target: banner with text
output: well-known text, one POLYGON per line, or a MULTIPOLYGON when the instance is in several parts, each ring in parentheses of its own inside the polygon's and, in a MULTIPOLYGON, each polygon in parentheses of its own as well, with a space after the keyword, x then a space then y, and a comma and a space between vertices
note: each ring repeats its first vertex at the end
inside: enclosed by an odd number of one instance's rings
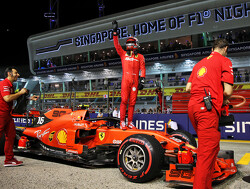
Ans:
MULTIPOLYGON (((85 91, 83 92, 72 92, 72 95, 70 92, 58 93, 45 93, 44 99, 69 99, 71 94, 71 98, 76 98, 76 99, 83 98, 103 98, 107 97, 108 93, 108 91, 85 91)), ((185 87, 169 87, 164 89, 164 96, 169 96, 177 92, 185 92, 185 87)), ((156 96, 155 90, 155 88, 149 88, 142 90, 138 91, 138 97, 156 96)), ((234 87, 234 91, 237 90, 246 89, 250 89, 250 83, 248 84, 235 84, 234 87)), ((121 97, 121 91, 119 90, 115 90, 114 93, 114 97, 121 97)), ((113 96, 113 91, 112 92, 111 90, 109 95, 111 99, 113 96)), ((43 99, 43 93, 41 96, 41 99, 43 99)))
MULTIPOLYGON (((135 114, 134 117, 133 121, 138 129, 164 131, 166 130, 167 124, 170 119, 176 122, 177 122, 179 131, 180 130, 184 130, 189 132, 194 135, 196 135, 196 133, 188 117, 188 114, 135 114)), ((233 114, 235 118, 235 120, 234 125, 230 125, 222 127, 219 127, 221 131, 221 139, 227 139, 246 140, 250 140, 250 114, 244 113, 240 114, 233 114)))

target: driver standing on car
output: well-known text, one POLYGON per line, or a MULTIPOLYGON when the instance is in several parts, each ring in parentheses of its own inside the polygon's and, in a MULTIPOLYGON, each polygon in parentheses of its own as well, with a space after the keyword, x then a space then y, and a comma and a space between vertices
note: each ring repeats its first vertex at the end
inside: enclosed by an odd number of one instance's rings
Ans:
POLYGON ((118 23, 115 21, 112 22, 113 28, 113 36, 114 44, 115 48, 121 59, 123 72, 122 76, 121 93, 120 116, 120 128, 124 130, 128 129, 136 129, 133 123, 134 105, 135 107, 138 91, 143 89, 146 71, 145 67, 145 63, 144 56, 138 53, 139 46, 138 41, 135 37, 129 37, 126 42, 126 51, 124 51, 119 43, 118 38, 118 23), (125 123, 125 118, 127 105, 128 103, 128 128, 125 123), (141 75, 139 79, 139 71, 141 71, 141 75))
POLYGON ((234 79, 233 75, 232 62, 226 57, 228 48, 228 42, 224 39, 217 39, 214 43, 212 50, 213 51, 210 55, 199 62, 195 65, 187 84, 186 89, 187 92, 191 92, 191 97, 188 106, 188 114, 194 128, 198 136, 198 147, 196 168, 193 186, 194 189, 212 189, 212 177, 214 170, 215 161, 219 151, 220 133, 218 129, 219 123, 219 118, 221 114, 221 109, 222 105, 228 104, 228 100, 233 91, 233 83, 234 79))
MULTIPOLYGON (((18 160, 14 158, 13 147, 16 134, 14 122, 11 115, 12 108, 13 104, 13 100, 15 100, 22 95, 26 93, 27 93, 27 89, 23 88, 18 93, 14 93, 13 82, 17 81, 18 77, 20 76, 16 68, 14 67, 7 67, 5 71, 5 75, 6 79, 0 82, 0 140, 1 138, 3 133, 5 133, 5 147, 4 145, 5 159, 4 166, 18 166, 22 164, 24 162, 18 160)), ((35 96, 30 97, 31 100, 37 100, 38 96, 33 95, 35 96)))

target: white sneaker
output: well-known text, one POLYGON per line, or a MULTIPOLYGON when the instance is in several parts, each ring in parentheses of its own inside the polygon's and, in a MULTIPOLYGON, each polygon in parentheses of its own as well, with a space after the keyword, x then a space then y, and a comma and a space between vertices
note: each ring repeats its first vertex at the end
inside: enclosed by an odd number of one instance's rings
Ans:
POLYGON ((129 122, 128 127, 130 129, 137 129, 133 123, 134 122, 129 122))
POLYGON ((121 121, 120 124, 120 129, 125 130, 127 130, 128 129, 125 123, 125 121, 121 121))

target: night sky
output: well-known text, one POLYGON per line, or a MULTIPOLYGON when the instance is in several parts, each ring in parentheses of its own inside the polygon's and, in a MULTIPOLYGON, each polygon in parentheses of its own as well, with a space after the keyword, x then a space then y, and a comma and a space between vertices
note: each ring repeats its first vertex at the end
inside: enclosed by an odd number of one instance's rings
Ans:
MULTIPOLYGON (((17 66, 22 77, 27 77, 32 74, 29 71, 28 52, 26 43, 28 36, 49 30, 49 21, 44 18, 44 13, 49 11, 49 0, 27 0, 23 1, 5 1, 1 2, 0 20, 1 19, 0 27, 1 45, 2 47, 0 65, 0 78, 3 78, 3 70, 8 66, 12 65, 17 66)), ((99 17, 97 0, 60 0, 59 5, 59 27, 61 27, 97 18, 99 17)), ((156 3, 162 2, 165 0, 135 0, 118 1, 116 0, 103 0, 105 5, 104 13, 106 16, 112 14, 156 3)))

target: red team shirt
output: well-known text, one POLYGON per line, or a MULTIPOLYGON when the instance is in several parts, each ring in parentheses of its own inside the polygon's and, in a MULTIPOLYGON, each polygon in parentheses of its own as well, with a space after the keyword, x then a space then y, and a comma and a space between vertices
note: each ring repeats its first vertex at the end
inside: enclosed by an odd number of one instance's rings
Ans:
POLYGON ((5 114, 5 115, 10 113, 12 109, 13 103, 13 101, 7 103, 3 98, 3 97, 7 95, 14 94, 14 91, 12 83, 6 78, 6 79, 0 82, 0 116, 4 114, 5 114))
POLYGON ((222 82, 227 82, 225 83, 233 84, 234 80, 233 73, 232 62, 227 58, 221 55, 220 53, 216 52, 212 52, 211 55, 203 59, 194 66, 192 73, 188 81, 192 83, 191 90, 191 97, 189 103, 189 107, 196 104, 201 103, 205 94, 204 87, 208 93, 209 90, 211 95, 213 105, 220 114, 221 110, 221 107, 223 103, 223 86, 222 82))

